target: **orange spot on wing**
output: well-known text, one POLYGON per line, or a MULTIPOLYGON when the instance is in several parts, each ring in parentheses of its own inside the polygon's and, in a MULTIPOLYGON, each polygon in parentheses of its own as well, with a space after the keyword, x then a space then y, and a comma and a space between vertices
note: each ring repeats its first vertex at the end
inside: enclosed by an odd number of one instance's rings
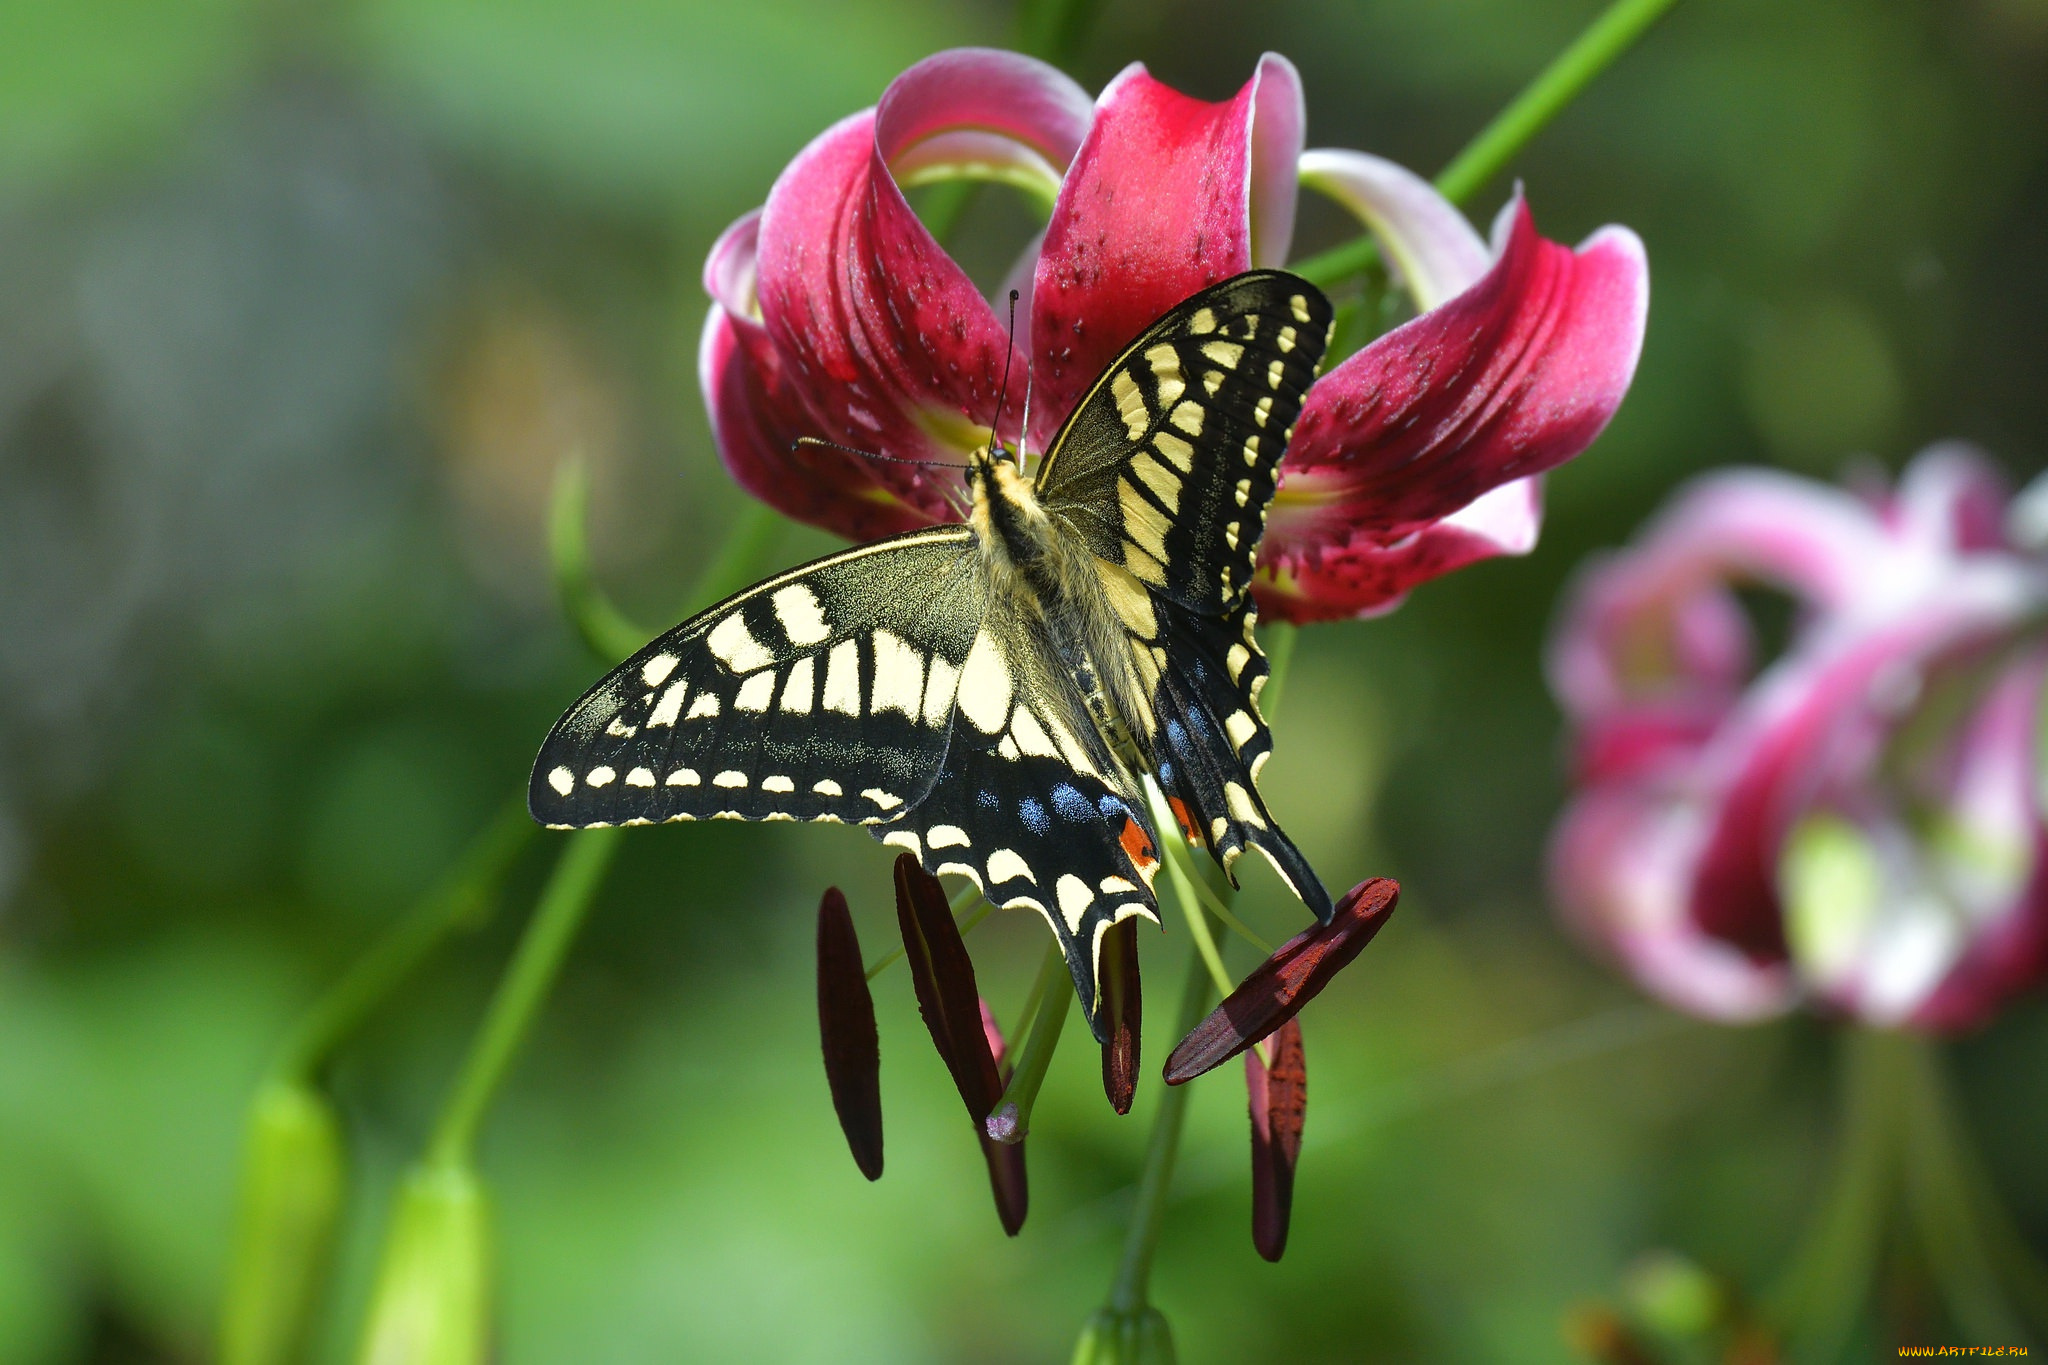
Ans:
POLYGON ((1118 840, 1132 863, 1142 871, 1148 871, 1158 864, 1158 855, 1149 836, 1135 820, 1128 816, 1118 840))
POLYGON ((1186 838, 1192 843, 1205 844, 1205 840, 1198 825, 1186 804, 1179 797, 1171 797, 1169 804, 1186 838))

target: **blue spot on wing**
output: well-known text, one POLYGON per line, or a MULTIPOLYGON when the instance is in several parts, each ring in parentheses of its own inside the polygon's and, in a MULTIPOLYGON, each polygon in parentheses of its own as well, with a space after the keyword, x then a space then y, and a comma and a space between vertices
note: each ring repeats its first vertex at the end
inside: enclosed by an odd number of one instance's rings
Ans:
POLYGON ((1023 824, 1035 834, 1044 834, 1050 827, 1050 819, 1042 803, 1036 799, 1026 797, 1019 802, 1019 815, 1023 824))
POLYGON ((1081 821, 1093 819, 1096 813, 1094 808, 1084 795, 1070 784, 1062 783, 1052 788, 1051 797, 1055 810, 1068 821, 1081 821))

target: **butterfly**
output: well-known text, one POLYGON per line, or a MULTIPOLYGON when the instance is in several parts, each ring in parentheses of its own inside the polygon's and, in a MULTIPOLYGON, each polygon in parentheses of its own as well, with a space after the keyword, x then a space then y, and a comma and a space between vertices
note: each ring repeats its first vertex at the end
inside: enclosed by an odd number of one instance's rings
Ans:
POLYGON ((1062 426, 1032 478, 994 434, 966 465, 967 518, 854 547, 770 578, 667 631, 602 680, 558 720, 542 747, 529 784, 532 815, 554 829, 714 818, 855 822, 916 856, 929 872, 966 877, 1000 907, 1038 910, 1058 937, 1091 1028, 1103 1038, 1097 965, 1102 934, 1128 915, 1157 920, 1152 884, 1161 856, 1143 785, 1155 780, 1186 840, 1207 849, 1227 874, 1246 848, 1257 848, 1320 920, 1333 913, 1328 893, 1261 800, 1256 779, 1273 746, 1256 700, 1269 668, 1254 638, 1250 582, 1280 459, 1331 336, 1333 309, 1313 284, 1279 271, 1251 271, 1202 290, 1159 317, 1102 372, 1062 426))

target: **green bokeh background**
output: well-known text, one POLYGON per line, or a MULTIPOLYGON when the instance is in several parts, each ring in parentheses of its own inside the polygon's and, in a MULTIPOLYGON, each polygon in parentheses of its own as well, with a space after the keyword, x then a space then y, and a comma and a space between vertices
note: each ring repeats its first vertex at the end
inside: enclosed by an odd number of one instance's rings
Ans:
MULTIPOLYGON (((597 674, 552 605, 540 530, 550 475, 568 448, 591 462, 598 572, 634 616, 663 625, 741 503, 715 461, 694 380, 704 250, 807 139, 933 49, 1012 37, 1002 3, 464 0, 0 0, 0 1363, 198 1361, 209 1356, 243 1106, 290 1021, 491 819, 557 711, 597 674)), ((1824 1169, 1831 1124, 1829 1037, 1813 1022, 1713 1029, 1645 1004, 1556 927, 1540 879, 1544 835, 1561 799, 1559 722, 1539 680, 1539 648, 1559 585, 1584 553, 1619 541, 1681 479, 1723 462, 1766 462, 1826 477, 1951 436, 1979 441, 2020 481, 2048 460, 2048 0, 1688 0, 1515 164, 1547 235, 1570 240, 1620 220, 1648 243, 1654 304, 1637 386, 1599 445, 1555 477, 1541 550, 1426 587, 1395 617, 1305 632, 1280 718, 1269 800, 1332 885, 1392 874, 1407 887, 1394 924, 1305 1018, 1313 1084, 1291 1251, 1273 1268, 1251 1250, 1243 1090, 1226 1072, 1199 1087, 1155 1283, 1188 1361, 1565 1361, 1567 1313, 1615 1291, 1639 1254, 1669 1246, 1754 1289, 1782 1265, 1824 1169)), ((845 886, 872 954, 889 939, 886 852, 853 829, 695 826, 636 831, 482 1142, 501 1235, 503 1361, 1053 1361, 1106 1289, 1158 1080, 1117 1120, 1072 1029, 1033 1126, 1031 1222, 1014 1243, 997 1228, 974 1147, 899 971, 879 980, 889 1174, 869 1187, 846 1159, 817 1062, 809 945, 819 889, 845 886)), ((1359 146, 1434 170, 1593 15, 1588 0, 1110 0, 1073 63, 1091 90, 1134 58, 1186 91, 1221 98, 1270 47, 1303 69, 1313 145, 1359 146)), ((334 1072, 356 1166, 338 1290, 323 1312, 319 1360, 347 1358, 395 1174, 416 1151, 547 862, 522 860, 491 926, 461 941, 390 1004, 334 1072)), ((2048 1008, 2029 1000, 1951 1053, 1996 1183, 2037 1244, 2048 1237, 2048 1008)), ((1039 952, 1035 925, 999 916, 972 940, 997 1012, 1015 1012, 1039 952)), ((1145 936, 1155 1064, 1186 935, 1145 936)), ((1022 211, 991 197, 962 225, 985 272, 1022 211)), ((1245 914, 1275 938, 1296 928, 1300 909, 1252 873, 1245 914)), ((792 529, 774 555, 791 563, 830 542, 792 529)), ((1334 217, 1309 216, 1300 249, 1336 241, 1334 217)))

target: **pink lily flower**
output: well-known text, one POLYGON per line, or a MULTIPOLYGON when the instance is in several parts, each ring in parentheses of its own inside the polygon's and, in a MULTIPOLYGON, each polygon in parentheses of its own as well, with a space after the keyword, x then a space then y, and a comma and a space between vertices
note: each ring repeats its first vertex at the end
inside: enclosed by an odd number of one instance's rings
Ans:
POLYGON ((1565 913, 1654 993, 1686 1010, 1723 1021, 1761 1018, 1807 1003, 1873 1024, 1945 1030, 1974 1026, 2048 971, 2048 838, 2037 771, 2043 682, 2048 676, 2048 564, 2020 549, 2003 530, 2004 489, 1981 456, 1951 445, 1918 456, 1894 489, 1863 496, 1773 472, 1741 471, 1709 476, 1684 489, 1629 549, 1589 566, 1568 594, 1548 664, 1553 688, 1573 727, 1578 792, 1553 837, 1553 886, 1565 913), (1753 660, 1750 629, 1733 589, 1759 583, 1789 593, 1797 610, 1788 645, 1776 660, 1753 660))
POLYGON ((987 437, 1011 347, 1004 318, 915 217, 905 187, 968 175, 1020 185, 1050 205, 1049 222, 1003 283, 1023 294, 1014 359, 1030 384, 1029 422, 1014 401, 1002 417, 1004 441, 1042 452, 1087 384, 1144 325, 1195 291, 1253 267, 1284 265, 1291 245, 1298 184, 1326 192, 1374 232, 1420 313, 1327 373, 1311 390, 1285 461, 1264 540, 1256 592, 1268 617, 1304 622, 1387 611, 1418 583, 1486 556, 1527 552, 1541 524, 1540 475, 1586 448, 1619 405, 1639 356, 1648 294, 1642 245, 1626 228, 1603 228, 1576 251, 1542 239, 1519 196, 1501 214, 1490 246, 1423 180, 1358 151, 1303 151, 1305 100, 1293 65, 1269 53, 1235 97, 1214 104, 1184 96, 1131 65, 1094 100, 1056 69, 1017 54, 968 48, 937 54, 898 76, 878 104, 827 129, 781 173, 764 206, 729 227, 706 260, 705 285, 713 300, 699 368, 722 459, 741 486, 790 516, 857 539, 958 519, 955 474, 791 443, 807 435, 892 457, 957 465, 987 437))

